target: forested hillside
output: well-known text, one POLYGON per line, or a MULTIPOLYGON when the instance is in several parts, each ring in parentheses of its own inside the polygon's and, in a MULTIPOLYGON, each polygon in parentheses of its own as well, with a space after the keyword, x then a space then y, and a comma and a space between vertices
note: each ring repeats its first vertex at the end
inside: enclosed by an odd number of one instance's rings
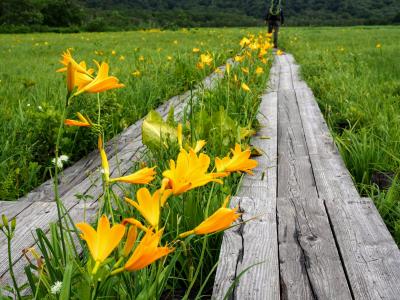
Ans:
MULTIPOLYGON (((130 29, 152 27, 165 27, 169 28, 180 27, 223 26, 253 26, 262 24, 262 20, 270 1, 255 0, 96 0, 3 0, 0 3, 0 26, 4 28, 43 29, 69 27, 69 30, 87 30, 91 31, 104 30, 130 29)), ((282 0, 282 5, 288 25, 348 25, 391 24, 400 22, 400 0, 361 0, 357 1, 345 0, 282 0)))

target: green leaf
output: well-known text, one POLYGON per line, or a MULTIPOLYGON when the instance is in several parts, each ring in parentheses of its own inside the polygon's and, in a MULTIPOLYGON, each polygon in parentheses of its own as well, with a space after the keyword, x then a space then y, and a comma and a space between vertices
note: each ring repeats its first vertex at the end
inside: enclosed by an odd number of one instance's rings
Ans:
POLYGON ((177 132, 176 128, 170 125, 162 119, 159 113, 153 110, 147 115, 143 122, 142 127, 142 140, 143 144, 147 146, 151 150, 158 150, 161 148, 168 148, 168 145, 173 144, 177 144, 177 132))
POLYGON ((63 279, 62 286, 60 294, 60 300, 66 300, 70 299, 70 292, 71 282, 73 267, 72 263, 68 263, 65 269, 63 279))

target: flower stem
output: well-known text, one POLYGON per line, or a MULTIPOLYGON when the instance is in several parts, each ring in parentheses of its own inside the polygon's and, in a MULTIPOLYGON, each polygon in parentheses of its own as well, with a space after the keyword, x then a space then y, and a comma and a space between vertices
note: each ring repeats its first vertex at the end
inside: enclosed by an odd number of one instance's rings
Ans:
POLYGON ((13 282, 14 288, 16 290, 17 296, 18 299, 22 299, 20 294, 19 289, 15 276, 13 269, 13 266, 11 256, 11 242, 12 236, 10 235, 5 235, 7 236, 8 254, 9 269, 11 277, 13 282))
POLYGON ((96 261, 95 265, 92 271, 92 275, 95 275, 97 272, 100 266, 100 262, 98 261, 96 261))
POLYGON ((124 267, 120 267, 122 268, 114 269, 116 270, 112 271, 110 275, 116 275, 124 271, 124 267))

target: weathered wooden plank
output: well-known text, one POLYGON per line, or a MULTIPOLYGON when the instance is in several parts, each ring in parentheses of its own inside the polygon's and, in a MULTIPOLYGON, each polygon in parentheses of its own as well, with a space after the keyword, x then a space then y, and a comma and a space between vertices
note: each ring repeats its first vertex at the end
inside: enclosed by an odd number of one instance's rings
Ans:
POLYGON ((351 287, 355 299, 399 299, 400 295, 400 253, 371 199, 370 198, 352 198, 342 199, 336 198, 325 201, 325 205, 331 221, 333 230, 344 262, 346 271, 351 287))
POLYGON ((279 249, 280 265, 282 298, 287 299, 352 299, 351 294, 331 230, 329 222, 323 203, 320 198, 308 197, 306 198, 278 198, 279 249))
MULTIPOLYGON (((262 170, 266 187, 246 189, 244 185, 237 195, 248 197, 241 198, 240 207, 244 212, 242 218, 246 220, 253 218, 257 218, 241 226, 241 232, 243 245, 242 256, 238 263, 237 268, 236 275, 245 272, 235 290, 236 299, 280 299, 279 274, 277 233, 276 211, 277 161, 277 121, 278 117, 277 102, 277 93, 272 92, 264 95, 259 110, 262 117, 258 119, 264 126, 252 140, 252 144, 263 150, 266 168, 262 170), (270 139, 263 139, 266 135, 270 139)), ((255 173, 259 174, 261 170, 254 170, 255 173)), ((245 176, 250 178, 253 176, 245 176)))
MULTIPOLYGON (((236 270, 238 261, 242 254, 242 245, 243 247, 242 237, 240 231, 240 227, 232 227, 224 232, 223 239, 220 251, 218 266, 216 273, 216 277, 214 283, 212 299, 218 300, 220 299, 224 299, 231 287, 235 282, 236 274, 236 270)), ((240 206, 240 197, 232 197, 230 205, 231 208, 240 206)), ((235 299, 232 294, 229 299, 235 299)))
MULTIPOLYGON (((279 113, 278 130, 278 200, 277 204, 280 271, 282 298, 287 299, 331 299, 335 297, 342 299, 351 299, 351 295, 325 210, 322 201, 319 201, 312 168, 296 98, 294 90, 278 90, 278 109, 279 113)), ((285 77, 283 80, 292 80, 291 76, 285 77)), ((292 84, 286 83, 283 87, 288 88, 292 84)))
MULTIPOLYGON (((360 199, 351 177, 335 145, 326 123, 311 90, 307 88, 300 88, 301 83, 296 90, 298 104, 305 132, 305 136, 310 152, 310 158, 315 176, 319 196, 325 198, 325 205, 342 259, 352 293, 355 299, 398 299, 400 294, 400 251, 394 242, 375 207, 370 199, 360 199)), ((300 81, 295 75, 295 81, 300 81)))
POLYGON ((32 203, 25 201, 18 202, 14 201, 0 201, 0 216, 4 214, 9 220, 10 220, 16 216, 21 212, 32 204, 32 203))
POLYGON ((241 197, 239 206, 241 211, 243 212, 242 219, 251 221, 241 225, 240 230, 242 241, 241 255, 239 257, 236 272, 236 277, 243 273, 234 291, 235 299, 280 299, 279 274, 278 254, 276 220, 276 197, 270 198, 265 198, 265 192, 261 192, 255 197, 255 191, 253 190, 250 197, 241 197))
MULTIPOLYGON (((280 299, 278 253, 276 219, 276 186, 277 150, 277 92, 270 92, 263 96, 259 110, 258 119, 262 126, 260 131, 252 139, 251 143, 256 146, 264 152, 263 156, 255 158, 260 164, 254 171, 254 176, 245 175, 237 196, 231 206, 238 205, 243 214, 241 219, 246 220, 256 217, 257 218, 236 228, 225 231, 221 250, 212 299, 223 299, 229 289, 239 275, 244 272, 233 290, 232 299, 280 299)), ((270 83, 274 81, 279 73, 270 74, 270 83)))

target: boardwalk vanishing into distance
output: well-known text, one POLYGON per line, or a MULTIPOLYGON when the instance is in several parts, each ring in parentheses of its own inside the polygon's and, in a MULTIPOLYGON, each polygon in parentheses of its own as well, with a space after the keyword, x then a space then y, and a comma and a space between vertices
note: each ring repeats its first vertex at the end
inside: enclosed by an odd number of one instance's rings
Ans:
POLYGON ((231 203, 232 208, 238 206, 243 213, 242 220, 256 219, 225 231, 214 287, 213 299, 223 299, 229 290, 229 299, 341 299, 400 299, 400 252, 373 203, 371 199, 360 197, 338 151, 311 90, 299 76, 299 68, 291 54, 276 57, 270 76, 269 88, 263 97, 259 112, 259 121, 264 126, 253 139, 251 143, 266 152, 258 160, 259 164, 254 176, 245 176, 238 194, 231 203))
MULTIPOLYGON (((212 299, 223 299, 229 293, 228 299, 383 299, 400 299, 400 252, 370 198, 360 197, 338 151, 311 90, 299 76, 299 68, 290 54, 276 56, 270 75, 269 87, 262 99, 258 119, 263 126, 251 142, 264 152, 257 159, 259 163, 254 176, 244 176, 238 195, 232 199, 231 207, 240 207, 243 221, 252 220, 227 230, 224 234, 212 299)), ((0 201, 0 213, 17 219, 17 228, 12 246, 12 259, 17 279, 21 284, 24 280, 24 267, 26 263, 22 251, 36 244, 32 232, 36 227, 48 231, 48 224, 57 220, 52 181, 49 181, 16 202, 0 201)), ((83 217, 83 204, 76 199, 77 194, 95 196, 85 204, 88 218, 95 212, 102 190, 97 170, 102 163, 96 151, 64 171, 60 183, 61 199, 74 220, 81 221, 83 217)), ((145 150, 141 140, 141 120, 107 143, 106 151, 109 156, 111 176, 124 175, 142 156, 145 150)), ((166 117, 171 106, 175 106, 175 116, 180 117, 190 96, 189 92, 171 99, 156 110, 166 117)), ((0 285, 10 284, 7 257, 7 242, 2 234, 0 240, 0 285)), ((203 81, 204 88, 211 88, 217 77, 223 75, 215 73, 203 81)))

